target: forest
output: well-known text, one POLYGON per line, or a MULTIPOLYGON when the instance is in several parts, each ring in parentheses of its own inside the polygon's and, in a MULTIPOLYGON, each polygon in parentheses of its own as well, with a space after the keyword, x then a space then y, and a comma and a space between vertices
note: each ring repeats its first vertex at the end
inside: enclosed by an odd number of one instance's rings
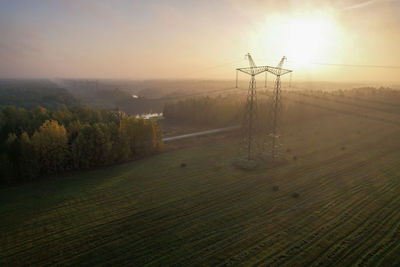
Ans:
POLYGON ((239 122, 242 118, 242 113, 244 104, 243 100, 235 95, 220 97, 210 98, 210 96, 185 99, 173 102, 166 103, 164 106, 163 113, 164 117, 168 120, 185 124, 192 124, 212 126, 224 126, 239 122))
POLYGON ((76 106, 80 105, 81 101, 72 95, 71 92, 64 88, 59 87, 58 85, 48 80, 24 80, 0 79, 0 107, 11 106, 22 107, 28 109, 33 109, 40 105, 48 109, 55 109, 62 106, 76 106))
POLYGON ((28 180, 33 180, 43 177, 54 177, 66 171, 99 167, 141 158, 158 151, 162 146, 162 132, 158 123, 150 120, 138 119, 134 116, 130 116, 119 110, 105 110, 86 107, 63 107, 53 110, 49 110, 39 106, 32 110, 8 106, 0 109, 0 178, 2 182, 10 183, 28 180))
MULTIPOLYGON (((220 127, 238 125, 242 123, 246 107, 244 95, 234 94, 230 94, 225 96, 209 97, 210 96, 185 99, 173 102, 166 103, 163 110, 163 114, 166 120, 186 124, 200 126, 207 126, 220 127)), ((316 112, 316 109, 298 102, 299 95, 295 92, 285 92, 281 95, 287 100, 279 106, 280 114, 280 118, 279 122, 282 127, 296 123, 304 122, 328 114, 325 110, 316 112)), ((273 103, 272 102, 271 92, 260 92, 258 95, 257 105, 256 107, 258 116, 256 118, 258 127, 260 131, 265 131, 271 127, 271 120, 273 103)))

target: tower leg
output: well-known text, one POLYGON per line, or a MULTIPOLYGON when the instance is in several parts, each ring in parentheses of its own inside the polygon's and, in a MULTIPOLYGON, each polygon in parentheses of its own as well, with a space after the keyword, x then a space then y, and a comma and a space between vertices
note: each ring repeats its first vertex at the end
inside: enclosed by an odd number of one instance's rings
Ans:
POLYGON ((236 69, 236 88, 238 88, 238 72, 236 69))
POLYGON ((267 73, 269 72, 265 71, 265 81, 264 88, 267 88, 267 73))
POLYGON ((274 92, 273 113, 272 134, 272 140, 271 155, 273 159, 277 157, 277 142, 278 120, 280 108, 281 88, 281 84, 280 75, 277 75, 275 85, 274 92))
POLYGON ((256 82, 255 77, 256 76, 252 75, 249 83, 249 87, 247 97, 245 110, 243 124, 244 135, 243 137, 245 141, 244 145, 246 148, 247 160, 251 160, 253 157, 254 151, 254 144, 256 121, 257 106, 256 87, 256 82))

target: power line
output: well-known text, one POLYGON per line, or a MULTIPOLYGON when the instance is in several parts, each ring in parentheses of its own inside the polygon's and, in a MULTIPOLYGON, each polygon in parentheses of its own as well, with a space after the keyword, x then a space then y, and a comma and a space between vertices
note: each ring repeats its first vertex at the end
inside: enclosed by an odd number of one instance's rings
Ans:
MULTIPOLYGON (((185 98, 189 98, 195 96, 206 95, 206 94, 222 92, 232 90, 237 90, 237 88, 233 87, 231 88, 227 88, 215 90, 211 90, 211 91, 196 93, 187 95, 175 96, 168 97, 152 98, 148 99, 151 100, 156 101, 167 100, 180 99, 185 98)), ((223 63, 216 65, 208 67, 194 71, 183 73, 182 76, 186 76, 194 74, 201 73, 206 71, 215 69, 229 65, 235 64, 239 62, 241 62, 245 59, 240 59, 242 60, 237 60, 223 63)))
MULTIPOLYGON (((378 65, 360 64, 348 64, 330 63, 314 62, 310 62, 310 64, 327 66, 340 67, 347 67, 372 68, 378 68, 395 69, 400 69, 400 65, 378 65)), ((302 64, 299 62, 291 61, 287 61, 293 63, 302 64)))

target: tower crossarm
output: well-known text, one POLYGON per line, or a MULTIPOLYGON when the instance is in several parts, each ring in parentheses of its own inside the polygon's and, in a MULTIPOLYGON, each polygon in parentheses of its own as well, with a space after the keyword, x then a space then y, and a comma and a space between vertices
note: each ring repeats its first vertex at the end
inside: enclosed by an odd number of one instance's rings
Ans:
POLYGON ((264 72, 269 72, 277 76, 278 75, 283 75, 292 72, 292 70, 285 69, 276 67, 268 66, 259 66, 257 67, 251 67, 243 68, 239 68, 236 70, 251 75, 257 75, 264 72))
POLYGON ((250 54, 251 53, 248 53, 244 56, 249 60, 249 64, 251 68, 255 68, 257 67, 255 63, 250 54))
POLYGON ((278 62, 277 68, 282 68, 284 61, 286 61, 286 57, 284 55, 279 63, 278 62))

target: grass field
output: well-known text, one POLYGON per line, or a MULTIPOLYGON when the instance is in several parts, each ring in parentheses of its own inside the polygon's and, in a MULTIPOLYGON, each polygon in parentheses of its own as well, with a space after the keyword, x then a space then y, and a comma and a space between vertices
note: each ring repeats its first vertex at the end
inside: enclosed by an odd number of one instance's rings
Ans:
MULTIPOLYGON (((354 105, 354 99, 345 103, 335 103, 335 110, 328 116, 286 128, 283 140, 286 162, 276 166, 266 165, 252 171, 237 170, 232 164, 237 155, 236 148, 237 140, 232 136, 224 134, 182 141, 168 146, 165 152, 148 159, 117 166, 72 174, 66 177, 0 189, 1 214, 0 266, 32 265, 180 265, 273 265, 277 266, 326 265, 400 265, 400 118, 396 110, 386 110, 354 105), (187 167, 181 168, 181 163, 186 163, 187 167)), ((306 104, 309 98, 303 95, 301 101, 306 104)), ((322 107, 315 106, 316 113, 322 107)))

